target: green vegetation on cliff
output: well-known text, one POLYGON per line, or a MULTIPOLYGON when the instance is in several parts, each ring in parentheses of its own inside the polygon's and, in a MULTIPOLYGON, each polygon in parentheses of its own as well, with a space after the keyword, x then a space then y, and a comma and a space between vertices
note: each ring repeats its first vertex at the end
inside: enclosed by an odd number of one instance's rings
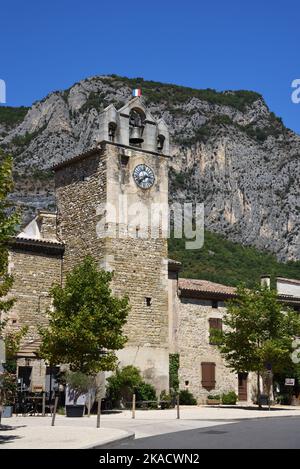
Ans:
POLYGON ((3 124, 7 126, 7 127, 11 127, 16 125, 23 121, 27 112, 29 108, 23 106, 19 107, 0 106, 0 124, 3 124))
MULTIPOLYGON (((174 105, 179 105, 189 100, 194 97, 208 102, 212 104, 216 104, 230 106, 243 111, 246 107, 262 97, 261 95, 255 92, 243 90, 219 92, 213 89, 195 89, 177 85, 145 80, 141 77, 135 78, 120 77, 116 75, 111 75, 108 79, 108 83, 112 84, 112 81, 126 84, 133 89, 136 88, 142 88, 143 94, 147 101, 153 104, 158 104, 167 101, 169 106, 174 105)), ((101 77, 101 81, 105 81, 105 78, 101 77)))
POLYGON ((169 239, 169 257, 182 263, 182 270, 179 276, 189 278, 204 279, 223 284, 236 286, 243 281, 250 288, 260 281, 260 276, 264 274, 271 274, 273 282, 276 276, 300 279, 300 261, 294 262, 282 263, 278 262, 275 256, 268 252, 259 251, 253 247, 244 246, 240 244, 232 242, 217 234, 205 231, 205 240, 203 248, 199 250, 185 250, 185 241, 182 239, 169 239))

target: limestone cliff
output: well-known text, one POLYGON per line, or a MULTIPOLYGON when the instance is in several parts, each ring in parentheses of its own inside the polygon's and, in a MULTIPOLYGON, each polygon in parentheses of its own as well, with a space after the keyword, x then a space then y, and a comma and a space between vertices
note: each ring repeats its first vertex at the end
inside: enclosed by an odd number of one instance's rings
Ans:
POLYGON ((120 107, 129 99, 133 87, 141 86, 146 103, 154 117, 163 117, 169 125, 173 143, 170 174, 170 200, 205 201, 206 213, 206 225, 208 229, 225 234, 229 239, 275 252, 280 260, 300 259, 300 196, 299 192, 300 156, 300 136, 285 128, 280 119, 270 112, 262 97, 256 93, 244 91, 218 93, 213 90, 196 90, 178 86, 114 76, 106 77, 99 76, 83 80, 67 90, 54 92, 28 109, 13 109, 0 107, 0 146, 14 155, 15 167, 15 190, 12 200, 23 207, 25 219, 29 217, 39 208, 55 209, 52 175, 49 169, 53 164, 89 148, 97 141, 98 120, 100 112, 111 102, 120 107))

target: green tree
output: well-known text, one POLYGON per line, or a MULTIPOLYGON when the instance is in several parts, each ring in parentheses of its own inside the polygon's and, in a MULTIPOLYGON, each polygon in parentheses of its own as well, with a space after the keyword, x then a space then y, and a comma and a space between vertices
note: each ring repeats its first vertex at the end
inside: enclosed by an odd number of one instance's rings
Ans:
POLYGON ((4 340, 6 351, 6 363, 4 366, 4 372, 1 377, 0 402, 8 403, 13 400, 16 387, 16 362, 15 357, 22 337, 26 334, 27 330, 23 329, 18 332, 9 331, 6 329, 7 321, 6 313, 10 310, 14 302, 13 298, 8 298, 7 296, 13 284, 13 278, 8 272, 8 243, 11 237, 15 234, 17 225, 19 218, 17 211, 13 211, 12 207, 8 200, 8 197, 13 188, 12 165, 12 158, 5 154, 0 148, 0 280, 0 337, 4 340))
POLYGON ((250 290, 241 285, 237 290, 237 297, 228 302, 228 308, 224 320, 224 331, 212 331, 218 343, 219 348, 229 367, 236 372, 257 372, 257 391, 259 406, 261 393, 260 378, 269 367, 273 373, 280 373, 292 365, 293 340, 300 332, 300 320, 298 314, 284 307, 278 302, 277 291, 259 286, 250 290))
POLYGON ((3 334, 4 338, 5 347, 6 353, 6 362, 4 367, 6 371, 12 373, 16 373, 17 364, 16 357, 18 351, 20 347, 21 340, 27 335, 28 330, 28 326, 23 326, 18 331, 6 328, 3 334))
POLYGON ((3 372, 0 376, 0 404, 8 405, 12 405, 14 402, 17 390, 17 360, 16 355, 19 349, 21 341, 26 335, 29 327, 25 326, 20 329, 21 330, 15 331, 7 329, 3 332, 5 346, 6 356, 6 361, 3 365, 3 372))
POLYGON ((13 189, 12 166, 12 158, 4 154, 0 148, 0 280, 0 336, 6 324, 6 320, 3 316, 3 313, 7 313, 13 304, 13 299, 7 299, 6 297, 13 283, 13 278, 8 272, 8 240, 15 234, 19 216, 17 212, 12 210, 12 207, 8 200, 8 196, 13 189))
POLYGON ((117 358, 115 352, 123 347, 127 339, 123 334, 122 329, 126 321, 129 309, 127 297, 119 298, 113 295, 109 285, 114 274, 98 269, 96 263, 91 257, 86 257, 82 263, 76 267, 67 276, 64 287, 57 285, 53 286, 51 293, 53 300, 53 309, 48 311, 49 319, 48 327, 39 329, 42 340, 40 355, 52 365, 69 364, 71 371, 94 375, 100 371, 115 369, 117 358))

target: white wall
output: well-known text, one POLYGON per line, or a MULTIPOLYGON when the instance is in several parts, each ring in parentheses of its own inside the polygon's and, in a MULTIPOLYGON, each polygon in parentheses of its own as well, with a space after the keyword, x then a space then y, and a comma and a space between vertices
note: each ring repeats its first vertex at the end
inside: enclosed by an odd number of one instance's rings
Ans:
POLYGON ((278 294, 287 295, 291 295, 296 297, 300 297, 300 281, 278 278, 277 281, 277 288, 278 294))

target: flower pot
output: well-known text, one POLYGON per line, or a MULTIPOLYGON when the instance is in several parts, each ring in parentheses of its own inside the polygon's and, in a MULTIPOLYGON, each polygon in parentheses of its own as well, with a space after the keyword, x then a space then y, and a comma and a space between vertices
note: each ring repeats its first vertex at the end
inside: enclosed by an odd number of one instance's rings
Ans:
POLYGON ((73 404, 75 405, 66 405, 66 416, 69 417, 83 417, 84 409, 85 406, 83 405, 77 405, 73 404))
POLYGON ((3 408, 2 413, 2 417, 4 418, 8 418, 12 417, 13 411, 13 406, 8 405, 4 405, 3 408))
POLYGON ((207 405, 220 405, 220 400, 211 399, 207 399, 207 405))

